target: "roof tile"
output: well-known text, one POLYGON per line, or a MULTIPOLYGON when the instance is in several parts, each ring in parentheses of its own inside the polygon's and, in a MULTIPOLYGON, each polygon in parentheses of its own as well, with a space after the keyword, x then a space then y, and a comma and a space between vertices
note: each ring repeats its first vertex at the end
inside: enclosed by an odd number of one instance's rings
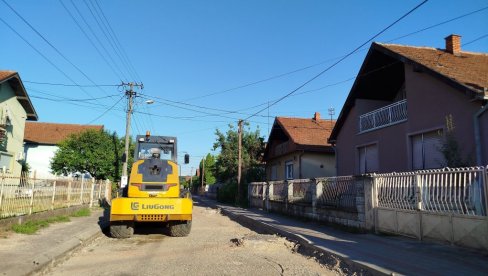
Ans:
POLYGON ((454 55, 443 50, 429 47, 418 47, 388 44, 384 44, 376 43, 382 46, 430 69, 448 77, 460 83, 479 91, 479 92, 484 93, 484 89, 488 89, 488 54, 482 53, 461 52, 460 55, 454 55))
POLYGON ((79 133, 89 129, 99 130, 103 130, 104 126, 102 125, 89 125, 67 124, 48 123, 36 122, 26 122, 25 128, 24 139, 25 142, 31 142, 35 143, 44 144, 55 145, 62 141, 72 134, 79 133))
POLYGON ((283 129, 288 135, 293 142, 300 145, 315 146, 330 146, 327 140, 334 126, 335 121, 327 120, 315 120, 313 119, 299 118, 277 117, 276 120, 281 125, 283 129))

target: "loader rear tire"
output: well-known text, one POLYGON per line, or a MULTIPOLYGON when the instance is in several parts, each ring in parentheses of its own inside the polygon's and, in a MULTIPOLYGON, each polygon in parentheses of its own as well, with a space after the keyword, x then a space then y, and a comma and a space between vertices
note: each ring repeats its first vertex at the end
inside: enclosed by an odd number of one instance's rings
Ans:
POLYGON ((183 237, 188 236, 191 230, 192 221, 190 220, 188 221, 178 221, 170 222, 169 227, 169 232, 170 236, 175 237, 183 237))
POLYGON ((129 238, 133 235, 134 231, 134 223, 132 222, 126 222, 120 221, 122 222, 111 222, 110 227, 110 231, 111 237, 120 239, 129 238))

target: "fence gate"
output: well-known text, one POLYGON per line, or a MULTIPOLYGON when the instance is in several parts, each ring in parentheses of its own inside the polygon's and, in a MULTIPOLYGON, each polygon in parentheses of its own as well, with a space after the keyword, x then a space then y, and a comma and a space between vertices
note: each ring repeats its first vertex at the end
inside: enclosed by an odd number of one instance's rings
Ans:
POLYGON ((487 168, 461 168, 386 174, 374 175, 376 201, 375 205, 375 231, 397 234, 421 239, 430 239, 473 248, 488 250, 488 237, 487 196, 487 168))

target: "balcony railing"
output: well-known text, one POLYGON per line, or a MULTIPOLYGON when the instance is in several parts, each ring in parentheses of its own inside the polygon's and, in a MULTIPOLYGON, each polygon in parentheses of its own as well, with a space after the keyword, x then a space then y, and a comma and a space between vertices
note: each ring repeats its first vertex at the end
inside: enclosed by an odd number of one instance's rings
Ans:
POLYGON ((385 127, 402 122, 407 120, 407 100, 402 100, 395 103, 381 108, 365 114, 361 115, 359 119, 359 131, 360 133, 377 129, 385 127))

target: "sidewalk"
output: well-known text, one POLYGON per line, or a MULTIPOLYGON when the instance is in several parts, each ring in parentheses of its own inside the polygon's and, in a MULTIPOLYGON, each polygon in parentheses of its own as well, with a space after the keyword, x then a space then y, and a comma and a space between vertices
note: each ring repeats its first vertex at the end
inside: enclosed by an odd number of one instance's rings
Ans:
POLYGON ((214 208, 220 208, 222 213, 250 228, 259 232, 276 233, 299 242, 302 246, 311 247, 318 251, 338 258, 343 262, 351 264, 357 269, 363 269, 373 274, 384 275, 402 274, 409 275, 488 275, 488 254, 473 251, 454 246, 424 242, 401 237, 385 236, 370 234, 357 234, 340 231, 333 228, 311 222, 307 222, 256 209, 244 209, 219 203, 211 199, 194 196, 195 204, 201 203, 214 208))
POLYGON ((0 275, 27 275, 40 270, 46 266, 61 259, 68 253, 82 245, 89 242, 95 238, 102 234, 100 223, 104 226, 106 222, 102 219, 103 213, 102 209, 97 210, 93 208, 91 216, 87 217, 70 217, 71 221, 67 222, 51 224, 49 227, 39 230, 36 234, 30 235, 19 234, 12 232, 6 238, 2 238, 0 242, 0 275))

